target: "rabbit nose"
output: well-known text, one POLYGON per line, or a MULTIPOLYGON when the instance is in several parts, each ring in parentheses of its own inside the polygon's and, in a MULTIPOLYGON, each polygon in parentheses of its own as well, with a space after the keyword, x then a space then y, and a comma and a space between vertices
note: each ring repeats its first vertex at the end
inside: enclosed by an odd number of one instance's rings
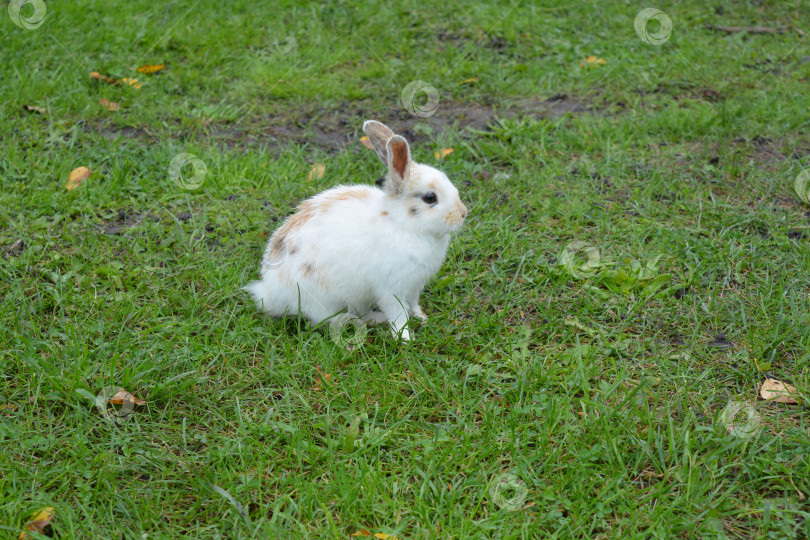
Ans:
POLYGON ((458 209, 461 215, 462 219, 466 218, 468 214, 468 210, 466 206, 462 203, 459 202, 459 207, 458 209))

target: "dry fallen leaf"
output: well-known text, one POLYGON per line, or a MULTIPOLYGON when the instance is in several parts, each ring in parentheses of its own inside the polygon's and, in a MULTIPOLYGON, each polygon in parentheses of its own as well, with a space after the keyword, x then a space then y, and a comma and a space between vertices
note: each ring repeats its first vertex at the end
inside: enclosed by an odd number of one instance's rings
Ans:
POLYGON ((104 108, 110 111, 116 111, 120 109, 120 105, 118 103, 110 101, 106 98, 102 98, 99 102, 104 108))
POLYGON ((376 538, 380 540, 399 540, 397 536, 384 533, 380 532, 371 534, 368 530, 364 529, 360 529, 351 535, 353 537, 371 537, 376 538))
POLYGON ((142 87, 142 83, 136 79, 132 78, 123 78, 122 77, 121 82, 129 85, 137 89, 139 89, 142 87))
POLYGON ((91 175, 90 169, 86 167, 78 167, 71 171, 67 182, 65 188, 69 191, 74 189, 78 187, 91 175))
POLYGON ((760 388, 760 394, 763 399, 768 400, 774 400, 779 403, 794 404, 799 404, 799 400, 794 397, 797 393, 796 388, 791 385, 783 383, 778 380, 767 377, 760 388))
POLYGON ((20 407, 16 404, 5 404, 1 406, 0 405, 0 410, 6 410, 11 412, 15 412, 20 407))
POLYGON ((597 56, 587 56, 584 61, 579 64, 581 68, 585 68, 586 66, 590 68, 598 67, 600 65, 606 65, 606 60, 602 58, 598 58, 597 56))
POLYGON ((42 107, 33 106, 29 105, 23 105, 23 109, 29 112, 37 112, 41 114, 46 114, 46 109, 42 107))
POLYGON ((46 527, 50 525, 55 515, 55 510, 51 507, 45 507, 38 512, 25 524, 25 530, 20 533, 18 540, 23 540, 29 538, 29 532, 36 532, 44 535, 46 527))
POLYGON ((433 154, 436 159, 443 159, 448 155, 454 151, 454 148, 443 148, 433 154))
POLYGON ((373 149, 373 146, 368 136, 364 136, 360 138, 360 141, 362 145, 369 149, 373 149))
POLYGON ((309 173, 308 178, 309 180, 320 179, 324 177, 325 171, 325 165, 319 163, 314 164, 309 173))
POLYGON ((88 75, 92 78, 106 82, 110 84, 116 84, 118 81, 114 79, 100 74, 100 73, 96 72, 92 72, 88 75))
POLYGON ((136 405, 145 405, 147 401, 136 398, 133 394, 128 392, 121 388, 113 396, 108 399, 108 402, 117 405, 122 405, 126 402, 134 403, 132 404, 136 405))
POLYGON ((139 90, 142 86, 142 83, 138 79, 132 78, 123 78, 119 80, 102 75, 97 72, 92 72, 88 75, 92 78, 106 82, 110 84, 116 84, 123 83, 131 86, 139 90))
POLYGON ((160 64, 156 65, 142 65, 135 70, 140 73, 149 74, 153 74, 158 72, 162 70, 165 66, 165 64, 160 64))
POLYGON ((323 373, 320 368, 320 366, 316 366, 315 368, 317 372, 316 379, 315 383, 311 389, 314 391, 318 391, 322 390, 323 386, 323 380, 330 384, 332 381, 332 377, 331 373, 323 373))
POLYGON ((460 81, 459 82, 458 84, 461 85, 477 82, 478 82, 479 79, 476 77, 475 78, 471 78, 460 81))

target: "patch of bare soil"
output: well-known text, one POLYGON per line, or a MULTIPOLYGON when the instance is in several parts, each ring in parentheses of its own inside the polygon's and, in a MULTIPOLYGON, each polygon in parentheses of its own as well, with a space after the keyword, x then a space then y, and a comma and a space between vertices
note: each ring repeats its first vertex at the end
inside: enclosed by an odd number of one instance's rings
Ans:
POLYGON ((661 149, 669 145, 664 142, 658 144, 650 143, 645 146, 656 158, 665 159, 667 155, 673 155, 676 159, 676 165, 687 171, 696 164, 710 165, 720 169, 737 161, 745 162, 752 161, 760 170, 770 173, 778 173, 785 161, 803 161, 810 153, 810 146, 805 142, 786 137, 774 138, 759 136, 748 138, 740 137, 719 142, 713 141, 694 141, 685 145, 685 152, 673 154, 669 151, 661 149))
POLYGON ((17 240, 10 244, 2 247, 2 250, 6 258, 17 257, 21 255, 26 246, 25 242, 21 239, 17 239, 17 240))
MULTIPOLYGON (((340 151, 358 143, 363 121, 372 118, 381 120, 416 143, 429 140, 451 128, 463 132, 468 129, 487 131, 501 119, 525 117, 539 119, 559 118, 568 114, 582 114, 599 112, 584 101, 560 94, 544 100, 536 99, 516 101, 498 106, 466 102, 441 101, 435 113, 428 117, 417 117, 410 114, 401 106, 379 111, 364 102, 349 102, 303 111, 246 118, 235 122, 201 126, 194 132, 177 129, 172 136, 176 138, 193 138, 198 141, 231 148, 245 148, 266 147, 271 151, 281 151, 292 143, 312 145, 332 152, 340 151)), ((120 127, 109 124, 85 126, 85 130, 98 133, 112 140, 122 138, 137 139, 147 142, 157 142, 160 136, 146 128, 120 127)))
POLYGON ((712 88, 704 87, 700 87, 689 84, 674 82, 667 82, 665 83, 660 83, 650 90, 639 89, 634 92, 641 96, 662 95, 670 97, 676 101, 691 100, 703 101, 711 103, 716 103, 725 100, 727 96, 723 93, 712 88))
POLYGON ((104 221, 97 226, 103 234, 112 235, 122 235, 127 229, 138 226, 143 223, 144 218, 144 214, 135 211, 129 212, 123 209, 118 211, 117 215, 112 219, 104 221))

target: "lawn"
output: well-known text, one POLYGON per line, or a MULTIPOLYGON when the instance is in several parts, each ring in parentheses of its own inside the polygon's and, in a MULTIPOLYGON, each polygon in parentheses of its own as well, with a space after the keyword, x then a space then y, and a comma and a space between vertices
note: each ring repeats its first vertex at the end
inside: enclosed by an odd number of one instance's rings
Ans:
POLYGON ((807 538, 810 531, 810 205, 802 181, 810 177, 810 9, 802 1, 580 2, 317 2, 189 1, 185 2, 16 0, 0 4, 0 276, 0 537, 14 539, 39 510, 53 508, 47 534, 60 538, 437 538, 807 538), (428 322, 412 321, 415 340, 399 344, 384 327, 335 335, 299 319, 274 320, 257 312, 242 287, 255 278, 267 238, 304 198, 340 183, 374 183, 385 171, 374 153, 362 145, 362 122, 373 117, 410 139, 414 159, 442 169, 454 181, 471 213, 450 246, 446 262, 421 296, 428 322), (758 388, 769 376, 797 387, 796 404, 761 399, 758 388), (120 387, 146 403, 106 403, 120 387), (414 80, 431 85, 411 99, 402 92, 414 80), (89 168, 89 178, 71 184, 71 170, 89 168), (643 23, 646 7, 664 11, 643 23), (165 64, 153 74, 137 68, 165 64))

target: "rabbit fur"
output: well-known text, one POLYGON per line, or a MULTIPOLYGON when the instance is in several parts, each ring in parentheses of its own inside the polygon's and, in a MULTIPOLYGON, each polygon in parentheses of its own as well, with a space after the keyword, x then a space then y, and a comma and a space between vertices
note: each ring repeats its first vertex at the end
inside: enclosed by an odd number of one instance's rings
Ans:
POLYGON ((410 316, 427 319, 419 304, 420 294, 428 280, 435 275, 444 262, 451 235, 463 225, 468 211, 460 199, 458 191, 444 173, 432 167, 412 161, 408 142, 382 123, 370 119, 362 126, 376 152, 388 170, 382 188, 369 185, 340 185, 317 194, 300 204, 296 213, 287 218, 268 241, 261 265, 261 279, 245 286, 259 307, 273 317, 299 313, 315 324, 333 318, 332 323, 341 326, 354 317, 371 324, 388 323, 394 335, 406 341, 411 338, 407 323, 410 316))

